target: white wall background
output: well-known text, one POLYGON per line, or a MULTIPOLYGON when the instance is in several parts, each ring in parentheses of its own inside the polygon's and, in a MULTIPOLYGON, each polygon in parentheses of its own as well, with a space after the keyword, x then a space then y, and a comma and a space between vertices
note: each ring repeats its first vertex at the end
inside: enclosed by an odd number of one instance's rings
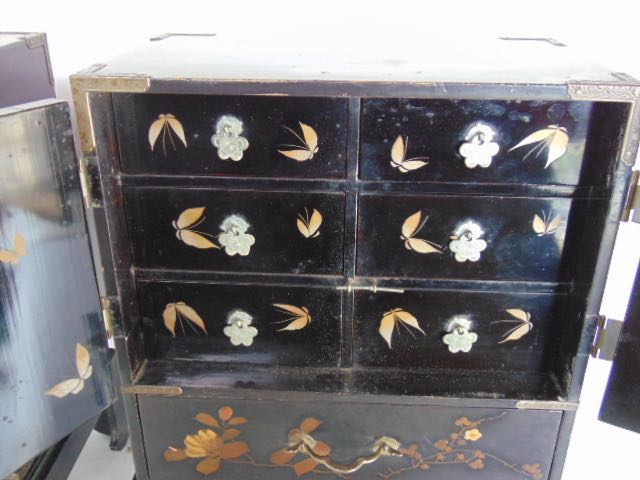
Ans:
MULTIPOLYGON (((640 78, 640 57, 638 53, 638 27, 640 3, 633 0, 609 0, 601 2, 539 0, 535 2, 478 0, 474 1, 423 2, 398 0, 350 2, 346 0, 302 1, 250 1, 246 0, 206 1, 183 0, 178 2, 157 1, 111 0, 107 2, 34 0, 3 0, 0 12, 0 31, 42 31, 48 34, 52 62, 59 96, 68 98, 68 75, 89 65, 102 62, 147 41, 149 37, 165 32, 208 33, 241 32, 247 42, 257 42, 276 31, 293 30, 289 41, 295 42, 302 38, 326 45, 327 50, 344 47, 335 42, 332 32, 353 32, 349 47, 366 49, 367 45, 358 42, 358 31, 374 32, 401 50, 408 47, 405 42, 408 31, 412 37, 425 35, 424 49, 438 49, 438 45, 426 43, 426 35, 436 34, 464 39, 473 50, 475 36, 516 36, 553 37, 581 50, 598 62, 640 78)), ((640 450, 640 436, 598 422, 596 418, 609 367, 605 362, 592 361, 589 366, 583 398, 564 474, 564 480, 607 478, 637 478, 637 457, 640 450)), ((616 263, 611 272, 602 313, 614 318, 623 318, 630 285, 640 252, 640 225, 624 225, 616 249, 616 263)), ((533 65, 544 62, 544 58, 530 59, 533 65)))

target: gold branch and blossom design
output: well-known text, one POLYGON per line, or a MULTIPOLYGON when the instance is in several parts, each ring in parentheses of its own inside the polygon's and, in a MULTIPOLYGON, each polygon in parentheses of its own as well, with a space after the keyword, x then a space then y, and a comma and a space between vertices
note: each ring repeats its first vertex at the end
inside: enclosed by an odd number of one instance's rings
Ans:
MULTIPOLYGON (((184 448, 170 447, 163 453, 166 462, 176 462, 197 459, 196 471, 206 476, 219 472, 225 462, 252 466, 258 468, 277 468, 293 470, 298 477, 311 473, 347 479, 351 478, 350 474, 331 470, 322 464, 330 463, 332 447, 323 441, 313 439, 310 435, 322 425, 322 421, 309 416, 288 432, 289 440, 293 436, 313 440, 309 443, 313 457, 289 446, 280 449, 271 454, 269 463, 258 463, 250 454, 250 447, 246 442, 236 440, 243 432, 236 427, 248 424, 248 418, 233 415, 234 411, 229 405, 218 409, 217 418, 207 413, 198 413, 194 419, 205 427, 184 438, 184 448)), ((481 428, 483 424, 495 421, 505 416, 504 412, 498 415, 474 420, 462 417, 455 421, 456 429, 446 437, 433 442, 427 439, 432 452, 425 452, 416 442, 405 448, 398 444, 395 456, 406 459, 409 464, 394 469, 389 467, 384 471, 378 471, 375 475, 386 480, 414 471, 426 471, 438 466, 444 468, 450 465, 465 465, 472 470, 482 470, 491 462, 531 480, 543 480, 543 475, 540 463, 524 464, 513 463, 481 448, 479 443, 484 436, 481 428)))
POLYGON ((506 415, 505 411, 497 416, 484 418, 472 421, 466 417, 462 417, 456 420, 455 424, 458 428, 446 438, 440 439, 433 443, 429 441, 431 448, 434 452, 424 452, 420 445, 414 443, 407 448, 403 448, 399 450, 411 463, 407 466, 394 469, 388 468, 386 472, 377 473, 378 477, 386 480, 403 475, 408 472, 419 470, 426 471, 439 466, 444 468, 449 465, 466 465, 472 470, 481 470, 486 468, 487 463, 492 462, 519 474, 524 478, 543 480, 543 474, 539 463, 529 464, 516 464, 482 449, 476 444, 484 437, 480 427, 485 423, 495 421, 506 415))

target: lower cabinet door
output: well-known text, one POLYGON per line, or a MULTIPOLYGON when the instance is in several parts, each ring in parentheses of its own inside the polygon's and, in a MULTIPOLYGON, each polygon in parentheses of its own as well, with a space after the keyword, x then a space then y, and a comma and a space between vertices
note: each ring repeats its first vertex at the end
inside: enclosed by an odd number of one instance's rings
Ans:
POLYGON ((302 476, 309 479, 334 478, 373 479, 488 480, 547 479, 562 413, 555 411, 427 406, 348 402, 337 398, 333 401, 303 401, 140 396, 139 404, 150 476, 152 480, 216 478, 225 479, 295 479, 302 476))

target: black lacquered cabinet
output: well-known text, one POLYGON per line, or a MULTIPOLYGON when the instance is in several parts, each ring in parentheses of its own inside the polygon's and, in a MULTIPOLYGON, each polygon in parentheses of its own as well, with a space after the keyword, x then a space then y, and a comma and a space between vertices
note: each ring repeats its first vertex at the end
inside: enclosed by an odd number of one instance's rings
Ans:
MULTIPOLYGON (((107 309, 122 369, 138 478, 391 478, 526 479, 559 479, 589 354, 605 355, 606 323, 597 315, 619 221, 628 221, 636 178, 630 169, 638 147, 639 83, 621 74, 595 70, 544 72, 528 71, 462 76, 419 58, 371 65, 366 73, 353 73, 354 59, 323 69, 297 51, 275 63, 242 52, 226 67, 206 60, 225 57, 231 39, 169 36, 150 45, 148 51, 90 69, 71 78, 82 144, 85 202, 99 220, 97 240, 104 265, 107 309)), ((517 54, 520 44, 499 40, 495 46, 517 54)), ((540 53, 559 47, 540 42, 540 53)), ((610 400, 622 391, 616 379, 610 400)))

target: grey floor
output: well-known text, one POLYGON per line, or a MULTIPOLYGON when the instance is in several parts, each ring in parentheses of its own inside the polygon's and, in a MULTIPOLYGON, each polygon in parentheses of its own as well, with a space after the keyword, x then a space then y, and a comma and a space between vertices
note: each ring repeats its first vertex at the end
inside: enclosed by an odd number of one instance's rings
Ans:
POLYGON ((76 464, 68 480, 130 480, 133 478, 134 472, 131 449, 128 443, 122 451, 116 452, 109 449, 109 437, 93 430, 76 464))

